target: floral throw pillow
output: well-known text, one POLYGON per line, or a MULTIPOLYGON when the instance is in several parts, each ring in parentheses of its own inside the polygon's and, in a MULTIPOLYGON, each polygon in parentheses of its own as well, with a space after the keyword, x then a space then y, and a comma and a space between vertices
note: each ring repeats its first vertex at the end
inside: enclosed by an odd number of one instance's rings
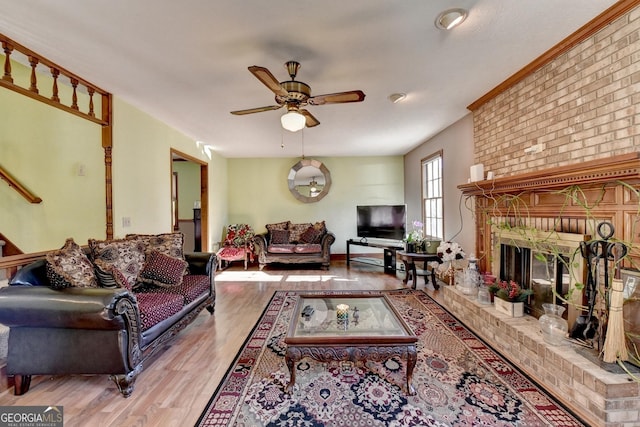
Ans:
POLYGON ((145 261, 145 250, 144 243, 139 239, 130 239, 124 239, 108 240, 102 241, 93 239, 89 239, 89 246, 94 263, 100 260, 108 264, 111 264, 124 275, 129 283, 134 285, 145 261))
POLYGON ((227 234, 224 242, 225 246, 243 247, 246 245, 250 245, 255 234, 251 226, 247 224, 232 224, 227 227, 227 234))
POLYGON ((145 283, 149 283, 164 287, 176 286, 182 284, 183 279, 188 263, 182 259, 169 256, 154 250, 147 254, 144 266, 140 273, 139 281, 145 283))
POLYGON ((98 287, 98 283, 94 271, 94 267, 79 245, 76 244, 72 238, 68 238, 61 249, 47 253, 45 257, 46 261, 46 272, 52 289, 62 289, 70 287, 98 287))

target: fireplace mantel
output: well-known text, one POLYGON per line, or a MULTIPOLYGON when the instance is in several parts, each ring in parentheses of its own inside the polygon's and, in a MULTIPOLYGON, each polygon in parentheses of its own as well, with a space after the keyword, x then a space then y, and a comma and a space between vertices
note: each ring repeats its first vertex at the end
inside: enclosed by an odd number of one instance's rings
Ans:
MULTIPOLYGON (((617 156, 493 179, 474 182, 458 186, 465 196, 474 199, 476 244, 476 253, 479 257, 479 267, 484 271, 490 271, 492 222, 496 220, 543 230, 582 234, 595 236, 594 220, 614 223, 617 238, 635 246, 640 244, 640 233, 635 229, 640 227, 639 203, 640 183, 640 151, 617 156), (562 190, 580 187, 574 199, 562 190), (514 200, 521 205, 518 209, 512 209, 509 204, 514 200)), ((632 250, 630 255, 640 264, 640 250, 632 250)))
POLYGON ((640 152, 627 154, 575 164, 540 170, 538 171, 463 184, 458 186, 465 196, 480 196, 488 194, 496 195, 514 193, 525 191, 555 190, 573 185, 587 186, 604 184, 617 181, 624 181, 631 184, 640 183, 640 152))

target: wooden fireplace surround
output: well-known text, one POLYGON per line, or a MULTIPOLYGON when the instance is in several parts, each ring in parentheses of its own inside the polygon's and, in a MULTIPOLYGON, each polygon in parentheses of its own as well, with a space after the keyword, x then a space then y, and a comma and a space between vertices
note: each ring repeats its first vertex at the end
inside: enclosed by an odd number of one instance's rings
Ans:
POLYGON ((598 236, 593 227, 602 220, 610 221, 616 229, 614 237, 627 243, 630 247, 630 256, 622 263, 625 268, 640 267, 640 201, 632 188, 640 192, 640 152, 526 173, 470 183, 458 186, 465 197, 474 199, 476 246, 481 271, 489 271, 491 267, 491 220, 499 218, 503 221, 509 221, 514 225, 523 225, 543 230, 598 236), (522 205, 517 210, 513 208, 512 201, 517 198, 522 205), (575 199, 566 195, 573 191, 575 199), (590 207, 585 210, 584 204, 590 207))

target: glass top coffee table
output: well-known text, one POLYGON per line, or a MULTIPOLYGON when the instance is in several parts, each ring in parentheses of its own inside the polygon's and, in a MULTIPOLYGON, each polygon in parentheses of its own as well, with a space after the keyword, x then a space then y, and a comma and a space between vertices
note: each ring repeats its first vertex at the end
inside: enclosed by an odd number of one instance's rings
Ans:
POLYGON ((386 296, 369 294, 327 295, 299 295, 285 340, 287 347, 285 359, 290 373, 290 381, 285 390, 290 393, 295 383, 297 362, 306 357, 322 362, 337 361, 384 361, 394 356, 406 359, 406 386, 407 394, 414 395, 415 391, 411 383, 413 371, 417 360, 416 347, 417 338, 398 313, 386 296))

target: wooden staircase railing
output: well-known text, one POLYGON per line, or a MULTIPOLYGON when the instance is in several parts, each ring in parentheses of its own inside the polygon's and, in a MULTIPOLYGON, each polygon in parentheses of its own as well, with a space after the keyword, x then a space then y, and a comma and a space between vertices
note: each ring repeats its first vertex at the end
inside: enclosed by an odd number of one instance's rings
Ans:
POLYGON ((11 188, 15 190, 27 200, 31 203, 37 204, 42 202, 42 199, 34 194, 25 187, 10 174, 0 165, 0 179, 5 180, 11 188))
POLYGON ((23 46, 0 33, 0 40, 5 55, 4 62, 4 73, 0 81, 1 86, 68 112, 102 125, 109 125, 109 119, 105 113, 109 106, 109 93, 92 84, 23 46), (12 75, 12 55, 16 53, 22 54, 31 69, 29 87, 24 87, 17 84, 12 75), (39 86, 37 70, 48 71, 51 76, 50 97, 42 95, 39 86), (63 77, 68 82, 72 89, 69 106, 61 101, 58 83, 63 77), (96 117, 94 99, 95 95, 99 96, 102 102, 101 106, 103 113, 100 117, 96 117), (87 94, 87 104, 81 107, 78 102, 78 93, 87 94))
POLYGON ((25 254, 13 243, 0 232, 0 241, 2 245, 0 249, 0 272, 5 273, 0 275, 0 279, 8 279, 16 272, 18 268, 23 266, 35 260, 43 257, 46 252, 34 254, 25 254))
POLYGON ((98 124, 102 127, 101 140, 105 155, 106 233, 107 238, 113 238, 113 213, 112 164, 112 142, 113 138, 112 95, 108 92, 89 82, 11 39, 0 32, 0 43, 4 52, 4 69, 0 81, 0 86, 98 124), (17 83, 12 74, 12 66, 16 63, 24 64, 31 69, 28 87, 17 83), (71 88, 70 102, 66 103, 62 102, 67 92, 59 93, 58 82, 68 82, 71 88), (51 83, 49 89, 39 87, 38 77, 51 83), (96 97, 100 107, 98 111, 94 108, 96 104, 96 97), (42 94, 50 91, 50 97, 42 94), (49 78, 46 73, 51 73, 49 78))

